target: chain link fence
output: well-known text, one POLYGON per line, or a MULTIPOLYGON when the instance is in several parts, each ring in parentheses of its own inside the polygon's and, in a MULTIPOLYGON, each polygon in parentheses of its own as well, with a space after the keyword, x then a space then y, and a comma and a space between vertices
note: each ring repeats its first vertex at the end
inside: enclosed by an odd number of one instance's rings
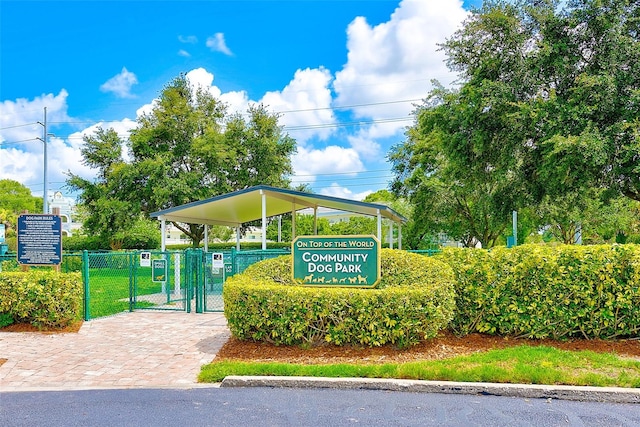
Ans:
MULTIPOLYGON (((227 277, 243 272, 249 266, 259 261, 291 253, 287 249, 279 249, 239 251, 233 250, 210 252, 205 252, 199 249, 188 249, 184 251, 164 251, 96 252, 63 253, 60 272, 81 272, 83 279, 84 320, 117 314, 122 312, 142 309, 207 312, 218 312, 224 310, 222 296, 223 284, 227 277)), ((1 271, 20 271, 24 268, 18 264, 16 254, 0 254, 0 263, 1 271)), ((439 250, 413 251, 431 256, 439 250)), ((29 266, 30 269, 51 269, 51 266, 29 266)))

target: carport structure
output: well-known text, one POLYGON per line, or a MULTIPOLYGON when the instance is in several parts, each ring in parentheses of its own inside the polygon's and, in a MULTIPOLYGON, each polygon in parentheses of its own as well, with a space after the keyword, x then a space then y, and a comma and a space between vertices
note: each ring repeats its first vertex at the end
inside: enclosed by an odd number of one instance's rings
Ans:
MULTIPOLYGON (((259 185, 234 192, 152 213, 151 216, 160 220, 162 224, 162 250, 165 251, 165 226, 167 221, 191 224, 220 225, 236 228, 236 243, 238 251, 240 244, 240 229, 243 224, 258 220, 262 222, 262 249, 266 250, 266 236, 267 218, 269 218, 288 213, 292 213, 292 235, 295 239, 295 212, 306 209, 314 209, 314 233, 317 233, 317 219, 318 207, 370 216, 377 218, 377 239, 382 241, 382 218, 390 220, 390 247, 393 247, 393 224, 398 226, 398 249, 402 248, 401 226, 407 221, 404 217, 386 205, 370 203, 279 188, 263 185, 259 185)), ((205 245, 208 238, 205 233, 205 245)))

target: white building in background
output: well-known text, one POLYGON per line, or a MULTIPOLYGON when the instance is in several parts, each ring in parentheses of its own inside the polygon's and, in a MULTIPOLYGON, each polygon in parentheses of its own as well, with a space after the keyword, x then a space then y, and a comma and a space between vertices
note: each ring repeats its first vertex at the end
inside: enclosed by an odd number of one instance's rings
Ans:
MULTIPOLYGON (((165 226, 165 241, 167 245, 187 244, 191 244, 191 239, 179 229, 169 222, 165 226)), ((261 242, 262 231, 261 227, 250 227, 245 234, 240 240, 241 243, 252 242, 261 242)), ((232 234, 232 238, 228 242, 235 242, 235 229, 232 234)))
POLYGON ((73 222, 73 219, 75 215, 75 206, 70 198, 65 198, 63 194, 59 191, 55 191, 53 198, 48 201, 48 207, 50 215, 54 213, 54 209, 58 210, 62 220, 62 234, 65 236, 71 236, 81 228, 82 224, 73 222))

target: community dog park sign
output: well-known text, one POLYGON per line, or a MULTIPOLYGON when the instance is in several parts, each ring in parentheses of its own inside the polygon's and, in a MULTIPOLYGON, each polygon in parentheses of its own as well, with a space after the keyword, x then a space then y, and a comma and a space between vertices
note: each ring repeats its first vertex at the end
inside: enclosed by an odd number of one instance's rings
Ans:
POLYGON ((373 236, 301 236, 296 238, 292 244, 293 280, 299 283, 310 286, 370 287, 375 287, 380 279, 380 244, 377 238, 373 236))

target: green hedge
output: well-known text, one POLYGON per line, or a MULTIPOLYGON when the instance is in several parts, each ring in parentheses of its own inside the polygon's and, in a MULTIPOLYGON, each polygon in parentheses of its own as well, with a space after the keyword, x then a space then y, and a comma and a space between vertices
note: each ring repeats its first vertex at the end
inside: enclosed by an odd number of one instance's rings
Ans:
POLYGON ((291 278, 291 256, 283 256, 254 264, 242 273, 228 279, 223 290, 226 317, 232 334, 242 340, 256 340, 289 345, 331 343, 338 345, 350 344, 372 346, 394 344, 402 348, 434 336, 447 325, 453 316, 454 302, 453 273, 447 265, 431 258, 396 250, 381 250, 381 268, 382 280, 377 289, 331 288, 305 287, 296 285, 291 278))
POLYGON ((523 245, 512 249, 496 248, 490 251, 474 249, 446 249, 436 257, 448 263, 454 270, 456 277, 456 312, 450 328, 459 335, 476 332, 500 335, 559 339, 575 337, 596 338, 637 337, 640 330, 640 247, 635 245, 593 246, 553 246, 523 245))
POLYGON ((62 236, 62 246, 65 251, 80 251, 87 250, 91 251, 106 250, 111 250, 109 242, 97 236, 85 236, 76 234, 72 236, 62 236))
POLYGON ((83 293, 81 277, 79 273, 58 273, 54 271, 35 270, 27 272, 0 272, 0 319, 6 325, 14 322, 29 323, 41 328, 46 327, 64 327, 81 318, 83 304, 82 297, 83 293))
MULTIPOLYGON (((231 249, 236 247, 236 241, 232 242, 224 242, 208 243, 208 250, 210 251, 232 250, 231 249)), ((258 250, 262 249, 262 243, 258 241, 254 242, 241 242, 240 246, 240 250, 258 250)), ((291 242, 267 242, 267 249, 291 249, 291 242)), ((177 244, 166 245, 167 250, 183 250, 193 248, 193 245, 189 243, 177 244)), ((202 249, 205 245, 201 241, 199 248, 202 249)))

